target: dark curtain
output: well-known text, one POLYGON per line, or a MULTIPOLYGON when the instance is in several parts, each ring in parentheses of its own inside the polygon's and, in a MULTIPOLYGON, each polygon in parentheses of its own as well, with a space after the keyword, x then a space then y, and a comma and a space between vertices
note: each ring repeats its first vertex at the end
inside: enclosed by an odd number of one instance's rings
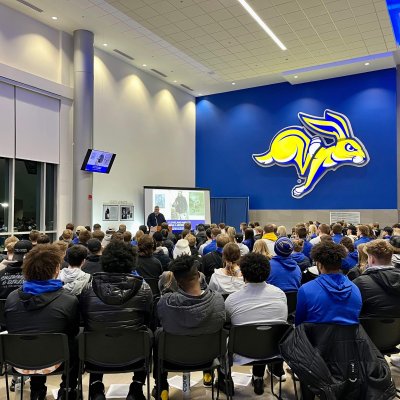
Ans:
POLYGON ((248 214, 249 202, 247 197, 245 198, 211 198, 211 219, 213 223, 217 223, 223 222, 230 226, 234 226, 238 232, 241 222, 248 222, 248 214))

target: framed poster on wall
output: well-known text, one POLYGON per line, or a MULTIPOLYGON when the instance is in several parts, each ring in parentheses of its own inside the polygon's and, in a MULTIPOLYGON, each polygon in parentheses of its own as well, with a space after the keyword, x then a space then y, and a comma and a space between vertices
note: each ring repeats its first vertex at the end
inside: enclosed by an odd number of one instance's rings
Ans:
POLYGON ((102 220, 105 221, 118 221, 119 213, 119 206, 117 205, 103 205, 103 211, 102 220))
POLYGON ((123 221, 133 221, 134 219, 134 206, 132 205, 123 204, 125 205, 120 205, 120 220, 123 221))

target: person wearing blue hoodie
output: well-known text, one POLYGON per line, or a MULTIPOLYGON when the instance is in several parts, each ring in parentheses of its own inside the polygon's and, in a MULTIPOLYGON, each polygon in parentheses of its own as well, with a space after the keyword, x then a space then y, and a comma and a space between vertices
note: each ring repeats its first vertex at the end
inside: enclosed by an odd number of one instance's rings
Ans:
POLYGON ((291 254, 292 257, 296 262, 300 268, 302 272, 311 267, 311 263, 309 258, 304 255, 303 250, 304 244, 304 240, 302 239, 294 239, 293 242, 294 249, 292 255, 291 254))
POLYGON ((368 226, 366 225, 359 225, 357 228, 357 235, 359 239, 354 242, 354 246, 357 250, 358 245, 362 244, 367 243, 372 240, 370 236, 370 230, 368 226))
POLYGON ((341 246, 342 245, 346 248, 348 252, 346 257, 342 260, 342 264, 341 268, 343 272, 347 275, 347 274, 351 268, 355 267, 358 263, 358 250, 355 250, 353 242, 349 237, 345 236, 345 238, 344 236, 340 242, 341 246))
POLYGON ((337 223, 332 226, 332 234, 333 232, 332 238, 333 242, 339 245, 343 237, 342 230, 343 232, 343 226, 337 223))
POLYGON ((343 325, 349 325, 358 324, 358 320, 362 305, 362 299, 360 291, 357 286, 353 283, 344 275, 340 272, 342 260, 346 257, 346 251, 344 247, 329 241, 325 241, 313 247, 311 255, 315 261, 321 274, 314 280, 303 285, 298 292, 295 320, 295 324, 298 325, 304 322, 315 323, 327 323, 343 325))
POLYGON ((301 271, 297 263, 291 255, 294 247, 292 241, 286 237, 281 237, 275 242, 274 249, 276 255, 270 260, 271 272, 266 282, 280 288, 283 292, 297 291, 301 284, 301 271))

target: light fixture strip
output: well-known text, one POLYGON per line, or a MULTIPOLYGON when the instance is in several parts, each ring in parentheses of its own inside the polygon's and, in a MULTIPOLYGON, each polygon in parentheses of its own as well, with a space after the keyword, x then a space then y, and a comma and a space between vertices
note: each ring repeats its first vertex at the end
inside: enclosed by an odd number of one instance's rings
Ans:
POLYGON ((238 0, 238 1, 243 7, 260 26, 282 50, 287 50, 287 49, 284 45, 279 39, 272 31, 267 25, 258 15, 248 3, 244 0, 238 0))

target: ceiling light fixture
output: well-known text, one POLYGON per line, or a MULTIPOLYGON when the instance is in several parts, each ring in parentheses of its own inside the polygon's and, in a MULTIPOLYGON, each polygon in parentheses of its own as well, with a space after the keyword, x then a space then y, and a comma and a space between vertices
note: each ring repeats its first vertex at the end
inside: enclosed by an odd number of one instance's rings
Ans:
POLYGON ((236 83, 234 82, 232 82, 232 85, 236 85, 236 83))
POLYGON ((177 83, 177 80, 172 81, 175 83, 177 83))
POLYGON ((52 20, 58 20, 58 17, 54 16, 50 18, 54 19, 52 20))
POLYGON ((0 203, 0 206, 4 208, 7 208, 8 207, 8 203, 0 203))
POLYGON ((148 65, 146 64, 142 64, 143 67, 146 67, 148 65))
POLYGON ((282 50, 287 50, 287 49, 284 45, 272 31, 253 9, 245 0, 238 0, 238 1, 243 7, 260 26, 282 50))
POLYGON ((297 79, 298 77, 298 75, 296 75, 295 74, 294 79, 297 79))
POLYGON ((107 43, 103 43, 103 46, 106 47, 109 45, 107 43))
POLYGON ((367 62, 363 65, 368 66, 371 64, 368 62, 367 62))

